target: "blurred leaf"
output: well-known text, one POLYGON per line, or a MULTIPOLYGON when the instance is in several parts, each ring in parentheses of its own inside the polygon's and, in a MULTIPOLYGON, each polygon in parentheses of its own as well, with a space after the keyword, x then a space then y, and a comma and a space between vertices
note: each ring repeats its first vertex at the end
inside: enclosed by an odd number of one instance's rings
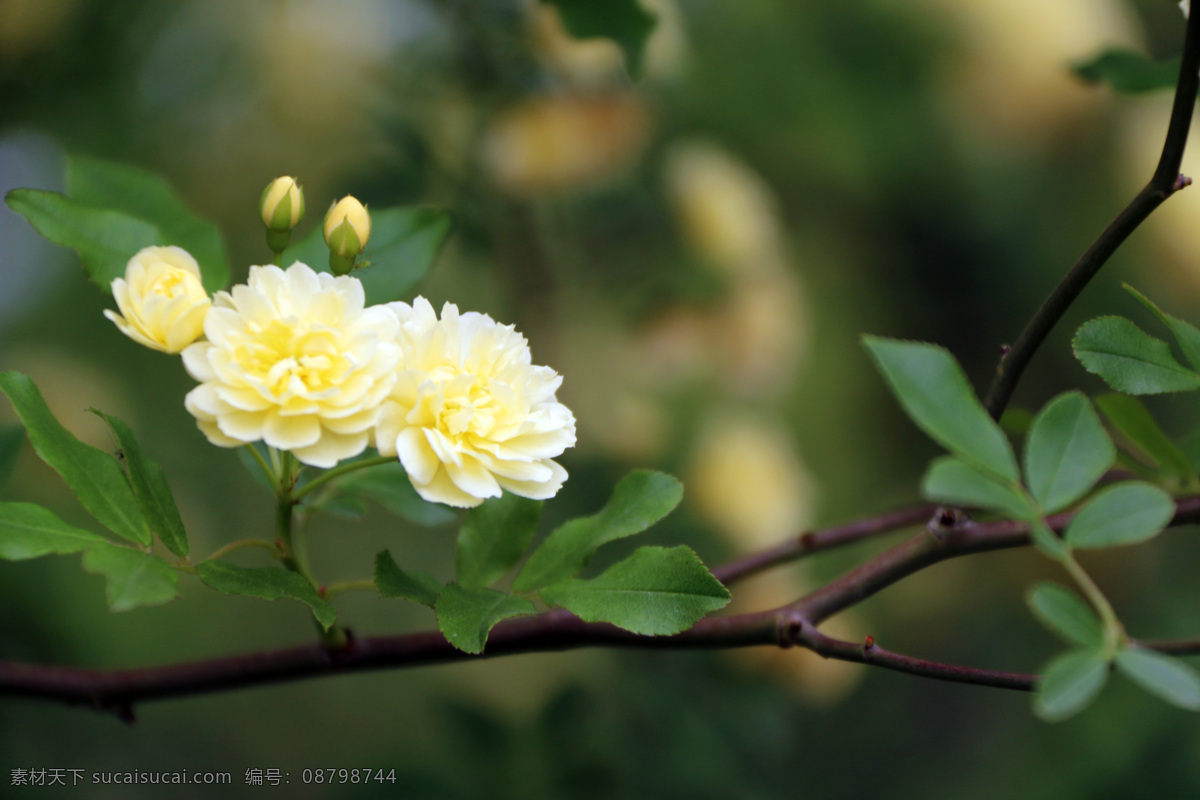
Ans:
POLYGON ((35 558, 49 554, 68 554, 78 552, 96 544, 107 544, 107 540, 97 534, 67 524, 48 510, 35 504, 3 502, 0 506, 0 557, 9 560, 22 560, 35 558))
POLYGON ((1027 435, 1034 419, 1033 413, 1026 409, 1020 408, 1006 408, 999 421, 1000 427, 1004 432, 1017 437, 1023 437, 1027 435))
POLYGON ((1110 664, 1094 650, 1074 650, 1060 655, 1051 661, 1043 671, 1035 692, 1033 703, 1034 712, 1045 721, 1054 722, 1065 720, 1081 711, 1094 700, 1106 682, 1110 664))
POLYGON ((1089 83, 1107 82, 1118 92, 1124 94, 1136 94, 1163 89, 1173 89, 1176 85, 1180 70, 1180 57, 1161 62, 1155 62, 1145 55, 1129 49, 1113 47, 1104 50, 1089 60, 1075 64, 1072 68, 1076 76, 1089 83))
POLYGON ((1067 588, 1054 582, 1045 581, 1037 584, 1026 593, 1026 601, 1032 612, 1042 624, 1071 644, 1097 650, 1103 642, 1103 631, 1100 621, 1090 606, 1067 588))
POLYGON ((1164 312, 1153 302, 1128 284, 1123 284, 1123 288, 1137 299, 1159 318, 1172 332, 1180 346, 1186 358, 1194 369, 1200 370, 1200 329, 1186 322, 1164 312))
POLYGON ((134 494, 144 518, 165 546, 173 553, 182 558, 188 556, 189 548, 186 532, 165 475, 160 467, 145 454, 130 428, 122 420, 93 409, 110 427, 123 452, 134 494))
POLYGON ((1187 457, 1193 469, 1200 473, 1200 430, 1196 430, 1186 436, 1180 441, 1179 445, 1182 451, 1187 457))
POLYGON ((568 521, 551 533, 533 553, 514 581, 514 591, 533 592, 549 584, 575 576, 585 567, 597 548, 610 541, 641 533, 670 513, 682 499, 683 486, 677 479, 664 473, 646 470, 637 470, 628 474, 618 483, 608 504, 597 514, 568 521))
POLYGON ((1030 527, 1030 537, 1033 544, 1043 555, 1058 561, 1064 560, 1070 553, 1070 545, 1056 534, 1041 518, 1032 521, 1030 527))
POLYGON ((644 546, 594 578, 587 580, 572 578, 542 589, 541 596, 548 604, 564 607, 586 622, 607 622, 635 633, 647 635, 672 635, 688 629, 707 614, 725 606, 731 598, 728 590, 714 577, 691 549, 683 545, 670 548, 644 546))
POLYGON ((1008 440, 977 399, 965 375, 952 355, 946 349, 930 344, 865 336, 864 343, 875 359, 883 376, 908 416, 928 435, 956 455, 1011 482, 1019 481, 1017 463, 1008 440))
POLYGON ((1088 371, 1098 375, 1112 388, 1120 392, 1137 395, 1190 390, 1200 387, 1200 375, 1180 365, 1175 359, 1166 343, 1145 333, 1132 322, 1122 317, 1110 316, 1091 320, 1080 327, 1073 341, 1074 354, 1088 371))
POLYGON ((177 575, 167 562, 154 554, 106 542, 101 542, 88 547, 83 557, 83 566, 86 571, 103 575, 106 579, 106 595, 109 607, 114 611, 123 611, 143 606, 157 605, 173 600, 177 595, 177 575))
POLYGON ((318 594, 312 585, 299 574, 278 567, 246 568, 219 561, 206 561, 197 565, 197 575, 204 584, 223 594, 241 595, 270 600, 289 598, 297 600, 309 606, 319 623, 326 631, 336 621, 336 613, 332 605, 318 594))
POLYGON ((1137 448, 1167 472, 1184 482, 1196 481, 1197 474, 1187 455, 1168 438, 1142 403, 1133 396, 1111 393, 1096 398, 1096 404, 1111 424, 1137 448))
POLYGON ((1175 512, 1175 504, 1170 496, 1161 489, 1144 482, 1127 482, 1105 488, 1086 504, 1070 523, 1065 533, 1065 540, 1076 548, 1100 548, 1139 543, 1154 537, 1170 522, 1175 512))
POLYGON ((455 555, 457 584, 468 589, 484 588, 500 578, 514 566, 529 546, 536 532, 542 508, 542 502, 531 500, 506 492, 501 497, 489 499, 468 511, 458 535, 455 555))
POLYGON ((124 472, 113 457, 80 441, 54 418, 35 385, 28 377, 16 372, 0 372, 0 390, 6 394, 25 427, 32 445, 40 458, 58 473, 80 500, 83 506, 102 524, 118 536, 143 545, 150 545, 151 538, 124 472))
POLYGON ((119 211, 93 208, 58 193, 31 189, 17 189, 7 193, 6 200, 9 207, 26 218, 36 231, 49 241, 76 251, 89 278, 104 292, 109 292, 112 280, 124 276, 128 260, 142 248, 157 244, 161 238, 160 232, 151 224, 119 211))
POLYGON ((953 456, 943 456, 933 461, 922 482, 922 494, 929 500, 996 511, 1007 517, 1018 519, 1030 519, 1037 514, 1016 484, 1009 484, 953 456))
MULTIPOLYGON (((161 235, 153 244, 178 246, 189 252, 200 265, 203 285, 210 293, 226 287, 229 281, 230 269, 219 228, 191 212, 162 176, 139 167, 77 155, 68 158, 67 171, 68 192, 73 200, 97 208, 110 209, 124 213, 153 225, 161 235)), ((125 256, 127 261, 136 250, 125 256)))
POLYGON ((641 6, 637 0, 542 0, 558 9, 565 28, 576 39, 603 37, 612 39, 622 48, 630 75, 636 78, 640 76, 645 45, 656 24, 656 17, 641 6))
POLYGON ((366 513, 366 504, 361 497, 334 490, 330 492, 321 492, 320 496, 305 506, 313 510, 318 510, 345 519, 361 519, 366 513))
POLYGON ((430 527, 447 524, 457 518, 457 514, 446 506, 426 501, 418 495, 402 466, 398 462, 355 471, 335 481, 337 487, 344 493, 358 495, 375 501, 393 513, 415 524, 430 527))
POLYGON ((1052 514, 1072 504, 1092 488, 1114 462, 1116 451, 1089 401, 1080 392, 1069 392, 1060 395, 1047 404, 1035 419, 1025 445, 1025 478, 1030 491, 1045 513, 1052 514))
POLYGON ((536 609, 529 600, 490 589, 468 589, 451 582, 442 591, 437 600, 435 610, 440 630, 451 645, 467 653, 476 654, 483 652, 490 631, 495 624, 508 618, 535 614, 536 609))
POLYGON ((1134 646, 1130 646, 1122 650, 1116 655, 1115 664, 1120 671, 1141 687, 1169 703, 1191 711, 1200 711, 1200 675, 1187 664, 1177 659, 1155 651, 1134 646))
MULTIPOLYGON (((406 206, 371 211, 371 238, 363 254, 372 266, 351 273, 362 282, 368 305, 409 299, 409 295, 432 267, 452 228, 452 216, 444 210, 406 206)), ((285 268, 295 261, 300 261, 320 272, 329 272, 329 251, 324 241, 321 222, 285 251, 283 261, 285 268)))
POLYGON ((18 424, 0 426, 0 488, 4 485, 10 478, 21 450, 25 442, 25 429, 18 424))
POLYGON ((375 577, 376 587, 382 597, 408 600, 431 607, 435 607, 440 593, 444 587, 442 583, 428 573, 420 571, 408 573, 398 567, 389 552, 385 550, 377 554, 375 561, 375 577))

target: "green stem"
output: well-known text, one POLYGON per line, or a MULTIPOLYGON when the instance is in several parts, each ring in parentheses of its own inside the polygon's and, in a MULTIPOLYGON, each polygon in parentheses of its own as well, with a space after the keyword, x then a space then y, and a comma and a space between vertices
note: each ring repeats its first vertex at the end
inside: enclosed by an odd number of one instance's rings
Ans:
POLYGON ((274 557, 278 559, 282 557, 282 553, 275 543, 262 539, 255 539, 249 538, 236 541, 228 544, 220 548, 202 561, 208 561, 217 560, 239 549, 250 547, 258 547, 266 550, 274 557))
POLYGON ((1125 637, 1124 629, 1111 605, 1100 589, 1077 561, 1071 553, 1062 560, 1063 565, 1100 616, 1104 632, 1104 646, 1103 655, 1106 660, 1111 660, 1119 650, 1125 637))
POLYGON ((243 446, 252 456, 271 484, 276 486, 279 482, 279 476, 271 467, 260 453, 252 444, 243 446))
POLYGON ((328 599, 338 594, 351 591, 372 591, 376 590, 376 585, 373 579, 361 579, 355 580, 335 582, 326 586, 325 593, 326 598, 328 599))
POLYGON ((293 498, 298 501, 315 489, 343 475, 359 470, 395 462, 396 458, 392 456, 379 456, 341 465, 322 474, 298 489, 293 494, 293 498))

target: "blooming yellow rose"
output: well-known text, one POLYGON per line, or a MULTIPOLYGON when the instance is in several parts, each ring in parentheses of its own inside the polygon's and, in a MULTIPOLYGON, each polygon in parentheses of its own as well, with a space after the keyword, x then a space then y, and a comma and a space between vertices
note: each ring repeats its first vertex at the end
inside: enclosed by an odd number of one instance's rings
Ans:
POLYGON ((121 314, 105 309, 104 314, 126 335, 142 345, 167 353, 178 353, 202 335, 204 322, 210 307, 210 300, 202 285, 199 266, 194 258, 182 248, 153 246, 142 249, 128 263, 124 278, 115 278, 110 287, 121 314))
POLYGON ((201 384, 187 395, 185 405, 209 440, 218 446, 233 447, 257 441, 292 453, 305 464, 326 468, 362 452, 368 444, 382 403, 394 384, 399 350, 396 340, 398 322, 388 306, 364 307, 364 292, 358 279, 319 274, 298 261, 285 271, 275 266, 251 266, 248 283, 217 294, 205 323, 206 340, 183 351, 185 368, 201 384))
POLYGON ((400 302, 389 304, 399 320, 400 372, 388 399, 383 405, 375 435, 380 455, 398 455, 418 493, 427 500, 458 507, 473 507, 505 490, 538 500, 554 496, 568 475, 553 459, 575 443, 575 416, 554 397, 562 378, 551 368, 532 365, 527 340, 510 326, 499 325, 487 315, 471 312, 460 315, 456 305, 446 303, 440 321, 428 300, 418 296, 411 306, 400 302))

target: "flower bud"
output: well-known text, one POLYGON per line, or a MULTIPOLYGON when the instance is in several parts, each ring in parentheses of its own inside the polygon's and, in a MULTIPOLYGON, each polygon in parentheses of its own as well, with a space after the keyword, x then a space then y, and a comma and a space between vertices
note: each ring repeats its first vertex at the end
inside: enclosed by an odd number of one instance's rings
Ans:
POLYGON ((361 253, 368 243, 371 231, 371 223, 368 211, 356 198, 348 195, 332 205, 325 218, 324 225, 324 237, 332 252, 343 257, 354 257, 361 253))
POLYGON ((152 247, 143 248, 128 262, 125 277, 112 280, 112 292, 121 314, 106 309, 104 313, 126 336, 147 347, 171 354, 178 353, 202 336, 204 321, 211 305, 210 299, 202 285, 200 269, 195 259, 180 247, 152 247))
POLYGON ((260 211, 264 225, 272 232, 289 232, 297 226, 303 218, 305 211, 305 204, 303 190, 293 177, 284 176, 274 180, 263 191, 260 202, 260 211))

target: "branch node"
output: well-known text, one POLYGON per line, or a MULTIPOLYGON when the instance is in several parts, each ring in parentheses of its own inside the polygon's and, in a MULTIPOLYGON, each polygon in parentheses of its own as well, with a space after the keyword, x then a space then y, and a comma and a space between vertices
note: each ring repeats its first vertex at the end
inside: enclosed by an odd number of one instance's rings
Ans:
POLYGON ((926 525, 926 530, 939 546, 946 542, 947 536, 959 528, 966 520, 965 514, 959 509, 944 506, 938 508, 933 516, 926 525))
POLYGON ((1192 178, 1180 173, 1176 178, 1172 191, 1175 192, 1179 191, 1193 184, 1192 178))
POLYGON ((813 549, 815 542, 814 532, 810 531, 807 531, 800 535, 798 542, 799 542, 800 551, 805 553, 813 549))
POLYGON ((863 647, 864 653, 871 650, 875 647, 875 641, 873 635, 866 635, 863 647))

